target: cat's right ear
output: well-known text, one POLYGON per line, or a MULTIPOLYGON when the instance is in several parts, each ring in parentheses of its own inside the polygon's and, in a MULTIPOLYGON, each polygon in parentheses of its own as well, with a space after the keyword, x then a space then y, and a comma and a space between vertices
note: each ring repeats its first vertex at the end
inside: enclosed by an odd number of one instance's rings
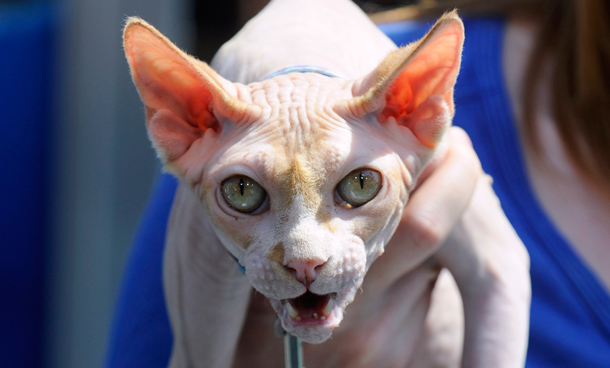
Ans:
POLYGON ((168 170, 181 176, 188 168, 188 156, 195 157, 197 153, 191 150, 202 149, 201 145, 195 143, 209 133, 214 136, 221 129, 223 121, 243 122, 256 119, 259 109, 238 99, 237 86, 223 78, 207 65, 184 53, 153 27, 139 18, 129 18, 124 29, 124 48, 133 80, 146 107, 146 122, 148 133, 159 156, 168 170))
POLYGON ((355 82, 353 90, 354 98, 341 103, 340 108, 346 108, 360 117, 370 113, 376 114, 379 121, 384 123, 391 119, 401 126, 408 127, 424 146, 432 148, 438 144, 451 121, 454 111, 453 92, 459 70, 464 39, 464 26, 457 13, 453 11, 442 16, 425 36, 418 41, 389 53, 372 72, 355 82))

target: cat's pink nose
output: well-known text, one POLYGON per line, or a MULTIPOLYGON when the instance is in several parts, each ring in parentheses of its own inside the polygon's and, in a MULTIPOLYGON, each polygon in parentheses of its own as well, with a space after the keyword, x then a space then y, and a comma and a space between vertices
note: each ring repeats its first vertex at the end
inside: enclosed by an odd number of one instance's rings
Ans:
POLYGON ((316 279, 318 274, 318 270, 327 262, 320 259, 308 259, 306 260, 291 260, 285 265, 294 272, 297 280, 302 283, 306 286, 308 286, 316 279))

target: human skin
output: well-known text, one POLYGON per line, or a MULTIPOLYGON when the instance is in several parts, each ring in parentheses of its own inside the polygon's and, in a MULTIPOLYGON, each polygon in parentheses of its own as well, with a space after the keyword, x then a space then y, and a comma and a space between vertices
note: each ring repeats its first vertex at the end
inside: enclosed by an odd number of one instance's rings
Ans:
MULTIPOLYGON (((593 185, 572 165, 569 155, 563 148, 552 115, 550 101, 550 77, 548 73, 551 67, 548 60, 536 98, 536 110, 535 117, 540 140, 541 156, 537 155, 529 145, 523 144, 526 161, 528 176, 536 195, 545 211, 559 230, 599 278, 606 289, 610 293, 610 270, 607 266, 607 261, 610 257, 610 248, 607 244, 610 237, 610 196, 601 192, 593 185)), ((522 92, 526 86, 524 79, 527 65, 536 39, 538 19, 534 16, 517 12, 508 21, 503 53, 505 59, 504 72, 518 127, 522 131, 523 122, 522 92)))

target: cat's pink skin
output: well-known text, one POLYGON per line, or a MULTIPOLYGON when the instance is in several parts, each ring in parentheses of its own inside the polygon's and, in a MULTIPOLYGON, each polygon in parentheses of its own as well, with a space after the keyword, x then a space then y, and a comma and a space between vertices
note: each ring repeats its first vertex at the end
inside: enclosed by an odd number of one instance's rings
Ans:
MULTIPOLYGON (((398 50, 352 2, 341 0, 275 0, 219 51, 210 67, 180 51, 143 20, 131 19, 125 28, 125 49, 135 83, 146 106, 148 132, 166 168, 181 179, 168 226, 164 271, 165 291, 174 337, 171 366, 230 367, 241 341, 252 336, 252 287, 267 298, 286 330, 310 343, 324 343, 340 325, 349 303, 359 304, 357 294, 367 274, 390 241, 404 243, 399 236, 403 212, 420 173, 434 153, 443 156, 448 144, 442 139, 454 112, 452 94, 459 67, 464 26, 455 13, 443 17, 423 41, 398 50), (268 192, 267 201, 250 215, 236 211, 222 198, 221 183, 236 174, 252 178, 268 192), (381 188, 372 201, 353 209, 337 195, 336 186, 348 173, 362 167, 380 172, 381 188), (291 301, 306 292, 321 295, 326 307, 324 318, 295 317, 291 301), (263 79, 271 73, 292 65, 312 65, 333 71, 342 77, 333 79, 316 73, 294 73, 263 79), (245 278, 229 254, 233 254, 246 269, 245 278)), ((388 356, 412 365, 443 361, 452 367, 460 363, 462 320, 454 285, 446 275, 439 280, 430 308, 431 288, 439 273, 439 262, 429 260, 433 251, 406 243, 397 246, 403 249, 401 270, 394 266, 374 273, 372 284, 383 285, 383 275, 402 274, 397 303, 387 304, 387 317, 398 311, 395 326, 405 326, 405 347, 390 350, 388 356), (429 347, 423 359, 416 358, 414 347, 429 347)), ((489 328, 495 340, 514 339, 518 348, 506 349, 484 344, 466 347, 464 364, 474 367, 516 367, 523 361, 528 293, 526 287, 514 313, 486 311, 487 298, 479 306, 466 300, 466 337, 481 338, 489 328), (513 318, 519 321, 514 331, 505 327, 513 318), (478 313, 483 324, 470 317, 478 313)), ((450 252, 458 250, 463 257, 477 251, 459 236, 438 255, 455 274, 463 295, 470 295, 461 282, 467 278, 478 291, 477 279, 451 264, 459 259, 450 252)), ((258 361, 245 359, 250 366, 269 366, 278 359, 264 356, 258 361)), ((501 221, 506 221, 500 209, 493 207, 501 221)), ((257 352, 240 350, 244 357, 257 352)), ((258 342, 262 350, 268 340, 258 342)), ((504 232, 513 236, 509 225, 504 232)), ((471 299, 481 301, 481 294, 471 299)))

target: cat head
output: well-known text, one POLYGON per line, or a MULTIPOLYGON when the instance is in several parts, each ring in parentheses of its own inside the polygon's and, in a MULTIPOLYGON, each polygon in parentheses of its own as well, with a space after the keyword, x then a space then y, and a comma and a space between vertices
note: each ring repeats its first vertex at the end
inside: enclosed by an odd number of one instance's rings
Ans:
POLYGON ((287 331, 309 342, 316 343, 326 340, 341 321, 345 308, 353 299, 367 271, 394 233, 417 177, 441 141, 453 115, 453 90, 459 68, 464 33, 462 23, 454 12, 441 17, 424 39, 390 53, 371 73, 355 80, 334 78, 315 73, 288 73, 247 85, 230 82, 219 75, 206 64, 182 52, 155 29, 140 19, 131 18, 125 27, 124 45, 134 82, 146 107, 146 123, 150 138, 166 170, 171 172, 194 191, 209 215, 218 237, 227 249, 245 267, 246 275, 255 289, 267 297, 287 331))

